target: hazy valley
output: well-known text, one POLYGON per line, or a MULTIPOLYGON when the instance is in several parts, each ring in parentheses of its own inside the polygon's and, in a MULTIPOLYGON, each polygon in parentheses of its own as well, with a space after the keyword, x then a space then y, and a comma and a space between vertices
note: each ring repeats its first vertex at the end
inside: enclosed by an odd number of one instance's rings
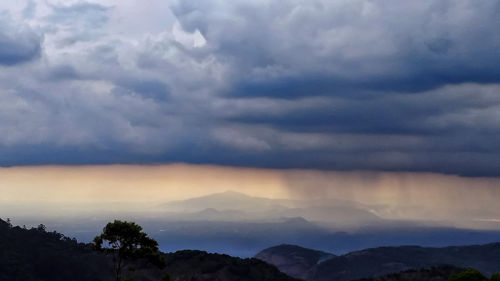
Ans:
POLYGON ((493 229, 473 229, 459 228, 433 221, 407 221, 384 219, 375 214, 372 206, 366 206, 360 203, 339 200, 305 201, 261 198, 230 191, 195 198, 152 205, 139 211, 100 212, 102 214, 70 214, 66 218, 63 211, 60 216, 13 217, 13 222, 22 225, 35 226, 43 222, 48 227, 62 232, 81 241, 90 242, 106 222, 116 218, 125 219, 138 222, 153 237, 159 241, 161 249, 167 252, 188 249, 202 250, 242 257, 250 257, 265 248, 284 243, 302 246, 339 254, 371 247, 407 245, 414 245, 438 247, 456 245, 482 244, 500 241, 500 231, 493 229))

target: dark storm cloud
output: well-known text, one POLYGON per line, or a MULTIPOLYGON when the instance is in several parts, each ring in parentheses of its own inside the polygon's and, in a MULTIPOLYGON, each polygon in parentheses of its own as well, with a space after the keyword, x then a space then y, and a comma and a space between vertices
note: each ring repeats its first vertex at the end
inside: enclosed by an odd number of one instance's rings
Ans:
POLYGON ((313 168, 343 170, 429 171, 477 176, 500 176, 500 47, 500 34, 495 27, 500 25, 500 2, 463 0, 385 1, 371 0, 204 1, 184 0, 169 4, 156 0, 138 10, 135 3, 108 0, 99 4, 77 1, 69 5, 54 5, 38 1, 28 1, 24 14, 0 28, 0 41, 9 42, 0 46, 0 64, 11 66, 0 74, 0 143, 1 165, 59 163, 67 164, 184 162, 282 168, 313 168), (18 64, 43 55, 43 59, 30 64, 18 64), (36 25, 45 35, 38 35, 32 30, 36 25))
POLYGON ((322 1, 274 3, 270 2, 250 3, 238 1, 227 4, 207 1, 202 7, 192 1, 182 1, 174 10, 182 25, 188 30, 200 30, 213 50, 222 60, 235 65, 230 79, 231 87, 222 93, 227 98, 256 104, 253 110, 244 110, 225 115, 225 120, 232 123, 231 134, 224 132, 222 139, 235 146, 260 147, 266 153, 255 157, 276 166, 309 166, 337 169, 370 169, 421 170, 469 174, 496 174, 486 159, 487 154, 499 155, 500 151, 494 140, 499 139, 498 123, 492 119, 499 107, 498 87, 486 89, 480 85, 495 85, 499 82, 500 36, 492 27, 500 24, 500 4, 494 0, 478 3, 467 1, 428 1, 406 4, 396 1, 322 1), (320 97, 319 102, 304 106, 299 105, 312 97, 320 97), (292 152, 290 144, 301 149, 292 152), (280 154, 267 159, 274 151, 280 154), (296 105, 287 107, 291 99, 296 105))
MULTIPOLYGON (((367 90, 371 93, 376 92, 383 94, 406 92, 411 93, 419 93, 423 91, 431 90, 449 84, 472 83, 496 83, 500 82, 500 70, 495 67, 487 68, 479 70, 475 69, 465 69, 461 67, 455 68, 451 66, 446 71, 440 72, 432 69, 406 77, 398 77, 399 73, 394 73, 394 77, 360 78, 356 79, 346 78, 341 78, 319 74, 314 75, 308 74, 304 76, 279 78, 274 80, 264 81, 251 81, 244 80, 236 82, 228 93, 228 97, 268 97, 289 99, 306 97, 311 96, 341 96, 355 98, 362 98, 367 96, 367 90)), ((500 63, 496 57, 495 58, 496 63, 500 63)))
POLYGON ((450 84, 469 83, 495 83, 500 81, 500 72, 497 66, 500 62, 500 34, 492 27, 500 25, 500 3, 496 1, 473 3, 469 1, 427 1, 403 6, 399 1, 335 1, 330 3, 322 1, 274 3, 265 2, 253 4, 237 1, 230 4, 210 1, 200 5, 195 1, 181 1, 174 10, 181 23, 189 30, 199 29, 217 54, 225 59, 238 65, 244 74, 234 78, 235 87, 230 90, 229 95, 282 97, 287 98, 299 96, 353 94, 362 91, 399 92, 419 92, 450 84), (264 71, 264 75, 252 74, 264 71))
MULTIPOLYGON (((363 133, 394 134, 428 135, 440 135, 452 132, 459 132, 463 130, 478 131, 485 129, 481 126, 475 127, 462 126, 458 124, 444 128, 427 120, 434 118, 438 118, 443 115, 455 113, 459 115, 463 110, 494 111, 500 104, 500 99, 492 99, 480 94, 478 89, 472 86, 450 87, 428 92, 389 94, 360 94, 356 96, 339 94, 335 99, 326 97, 312 106, 303 106, 285 113, 277 114, 271 112, 248 112, 228 117, 229 121, 239 122, 251 124, 268 124, 280 129, 301 132, 363 133)), ((299 104, 304 100, 295 100, 299 104)), ((494 129, 489 131, 494 134, 494 129)))
POLYGON ((26 25, 16 25, 10 15, 5 13, 0 13, 0 65, 4 65, 9 66, 34 60, 40 56, 41 52, 41 47, 42 37, 26 25))

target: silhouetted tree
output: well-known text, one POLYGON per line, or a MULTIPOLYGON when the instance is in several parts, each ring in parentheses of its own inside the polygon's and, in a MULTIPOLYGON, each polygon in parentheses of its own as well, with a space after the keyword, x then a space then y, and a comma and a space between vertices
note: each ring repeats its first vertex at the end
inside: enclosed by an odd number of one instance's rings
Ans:
POLYGON ((37 228, 36 229, 41 232, 46 232, 46 226, 43 224, 39 224, 37 228))
POLYGON ((146 233, 142 232, 142 227, 133 222, 116 220, 107 224, 104 228, 102 234, 94 238, 94 246, 96 250, 112 255, 113 257, 114 270, 116 281, 121 281, 122 276, 122 271, 127 261, 139 259, 145 259, 154 265, 160 268, 165 267, 165 262, 159 251, 157 241, 148 237, 146 233))

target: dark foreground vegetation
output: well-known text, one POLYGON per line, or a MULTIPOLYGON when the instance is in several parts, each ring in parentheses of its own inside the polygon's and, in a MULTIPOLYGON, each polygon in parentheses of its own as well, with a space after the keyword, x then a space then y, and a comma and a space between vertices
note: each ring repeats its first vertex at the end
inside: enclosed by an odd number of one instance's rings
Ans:
MULTIPOLYGON (((439 281, 447 281, 451 278, 454 278, 463 272, 467 271, 466 269, 453 266, 449 265, 440 266, 427 268, 406 270, 401 272, 388 274, 386 275, 370 278, 363 278, 356 281, 416 281, 420 280, 439 281)), ((453 280, 456 281, 467 281, 465 280, 453 280)))
POLYGON ((464 269, 449 265, 445 265, 436 267, 426 268, 416 270, 414 269, 372 278, 363 278, 356 281, 500 281, 500 274, 494 274, 489 278, 488 278, 478 270, 472 269, 464 269))
MULTIPOLYGON (((11 225, 7 221, 0 220, 0 281, 108 281, 115 280, 112 257, 103 253, 96 252, 91 244, 80 243, 59 233, 46 231, 42 225, 37 228, 28 229, 11 225)), ((243 281, 264 280, 289 281, 296 280, 282 273, 273 266, 257 259, 241 259, 225 255, 211 254, 200 251, 180 251, 175 253, 162 254, 166 265, 164 269, 159 269, 146 260, 135 260, 123 275, 126 278, 131 278, 135 281, 156 281, 165 280, 180 281, 188 280, 193 281, 220 281, 239 280, 243 281)))
POLYGON ((158 251, 157 243, 143 232, 141 227, 133 223, 116 221, 107 225, 92 244, 80 243, 57 232, 48 232, 43 225, 33 228, 18 227, 0 219, 0 281, 175 281, 290 281, 297 280, 279 271, 278 268, 289 274, 304 280, 317 281, 359 280, 360 281, 500 281, 500 275, 491 273, 500 272, 500 244, 492 244, 477 246, 437 248, 407 247, 384 247, 355 252, 340 256, 291 245, 282 245, 267 249, 258 254, 258 258, 244 259, 218 254, 211 254, 201 251, 187 250, 164 254, 158 251), (468 269, 474 266, 480 270, 468 269), (448 263, 454 265, 441 265, 448 263))

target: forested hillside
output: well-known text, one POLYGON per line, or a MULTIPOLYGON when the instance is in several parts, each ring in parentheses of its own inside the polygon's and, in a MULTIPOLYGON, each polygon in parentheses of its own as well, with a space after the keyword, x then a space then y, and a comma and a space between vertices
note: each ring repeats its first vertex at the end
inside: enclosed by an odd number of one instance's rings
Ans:
MULTIPOLYGON (((46 231, 43 224, 36 228, 27 229, 22 227, 14 226, 7 222, 0 219, 0 281, 103 281, 114 280, 111 270, 111 262, 109 258, 92 250, 92 245, 78 242, 59 233, 46 231)), ((193 280, 210 280, 227 281, 234 280, 249 281, 256 280, 291 281, 295 280, 281 272, 275 267, 257 259, 245 259, 235 258, 227 255, 211 254, 201 251, 181 251, 174 253, 164 254, 167 267, 163 270, 159 270, 140 261, 130 264, 133 270, 127 271, 127 276, 132 276, 134 281, 158 281, 167 276, 173 281, 193 280)))

